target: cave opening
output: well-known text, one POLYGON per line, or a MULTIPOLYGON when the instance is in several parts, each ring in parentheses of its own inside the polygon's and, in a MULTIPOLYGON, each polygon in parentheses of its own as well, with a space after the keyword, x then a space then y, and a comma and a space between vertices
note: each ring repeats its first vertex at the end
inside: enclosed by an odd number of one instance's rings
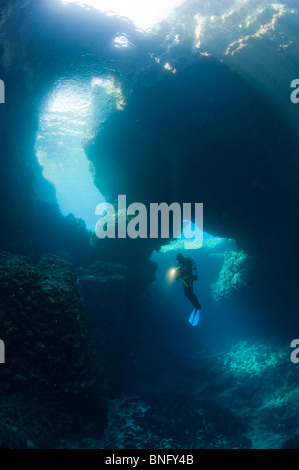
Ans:
POLYGON ((170 15, 174 9, 182 4, 186 0, 163 0, 163 3, 159 0, 144 0, 141 2, 137 2, 134 0, 126 0, 128 1, 119 0, 62 0, 63 4, 77 3, 85 7, 93 7, 104 12, 126 18, 132 21, 138 29, 145 31, 153 27, 157 23, 170 15))
POLYGON ((52 183, 56 191, 57 202, 63 215, 71 213, 84 221, 88 230, 94 230, 97 220, 95 209, 98 204, 105 202, 105 199, 95 184, 95 171, 92 164, 88 159, 84 150, 84 140, 92 140, 93 136, 97 129, 113 109, 122 109, 123 99, 121 91, 115 84, 112 77, 78 77, 72 78, 60 78, 52 87, 43 101, 40 112, 38 132, 36 138, 35 147, 36 157, 43 170, 43 177, 52 183))

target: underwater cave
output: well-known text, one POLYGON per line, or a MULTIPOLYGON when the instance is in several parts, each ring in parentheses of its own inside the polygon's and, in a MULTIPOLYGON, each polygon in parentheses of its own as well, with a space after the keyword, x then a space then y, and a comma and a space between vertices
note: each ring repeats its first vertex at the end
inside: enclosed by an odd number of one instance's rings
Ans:
MULTIPOLYGON (((1 100, 0 211, 0 344, 5 346, 5 361, 0 361, 0 449, 257 449, 298 448, 298 367, 290 359, 290 344, 298 330, 298 254, 295 247, 299 198, 298 180, 299 108, 290 98, 299 65, 297 56, 299 15, 293 0, 280 4, 250 0, 203 2, 199 0, 132 1, 2 0, 0 8, 0 79, 5 87, 5 99, 1 100), (190 239, 182 231, 196 229, 194 214, 181 224, 182 236, 163 237, 160 220, 158 236, 98 238, 96 231, 99 203, 117 207, 118 196, 125 195, 127 204, 203 204, 202 240, 190 239), (197 268, 192 294, 184 275, 178 276, 177 254, 192 258, 197 268), (198 324, 188 322, 194 306, 194 292, 202 306, 198 324)), ((112 220, 120 225, 122 214, 112 220)))

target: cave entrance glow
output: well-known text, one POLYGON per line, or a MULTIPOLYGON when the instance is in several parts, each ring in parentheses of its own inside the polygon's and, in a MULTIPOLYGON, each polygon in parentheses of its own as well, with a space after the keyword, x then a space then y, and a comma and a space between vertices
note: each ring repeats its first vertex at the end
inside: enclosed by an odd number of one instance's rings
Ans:
MULTIPOLYGON (((91 167, 82 146, 82 141, 89 131, 93 117, 92 108, 94 100, 94 85, 92 81, 61 80, 56 85, 49 96, 40 115, 39 126, 35 147, 38 162, 43 168, 43 176, 54 185, 58 204, 63 215, 71 213, 76 217, 84 220, 88 229, 94 230, 97 219, 95 215, 95 208, 99 203, 104 202, 104 198, 94 184, 91 167)), ((103 100, 105 97, 105 87, 102 87, 103 100)), ((105 108, 103 105, 103 120, 105 108)))
POLYGON ((184 2, 186 0, 61 0, 65 4, 75 3, 84 6, 91 6, 96 8, 103 12, 127 18, 131 20, 139 30, 146 30, 152 27, 160 21, 168 17, 173 10, 184 2))
POLYGON ((163 245, 160 249, 159 253, 162 254, 170 252, 176 252, 188 250, 199 250, 203 245, 207 246, 209 244, 213 245, 219 243, 222 239, 216 236, 211 235, 206 232, 200 230, 194 223, 189 221, 185 221, 186 225, 185 231, 187 234, 196 231, 197 236, 193 238, 189 238, 184 235, 184 231, 182 231, 181 237, 174 240, 167 244, 163 245))

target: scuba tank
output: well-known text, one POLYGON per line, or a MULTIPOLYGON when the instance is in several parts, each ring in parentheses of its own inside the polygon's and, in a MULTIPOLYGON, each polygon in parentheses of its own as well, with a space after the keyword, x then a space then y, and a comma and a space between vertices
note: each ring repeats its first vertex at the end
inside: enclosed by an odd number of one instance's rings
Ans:
POLYGON ((191 269, 191 273, 192 279, 193 281, 197 281, 198 279, 197 267, 195 262, 193 258, 189 257, 191 258, 188 258, 188 262, 190 265, 191 269))

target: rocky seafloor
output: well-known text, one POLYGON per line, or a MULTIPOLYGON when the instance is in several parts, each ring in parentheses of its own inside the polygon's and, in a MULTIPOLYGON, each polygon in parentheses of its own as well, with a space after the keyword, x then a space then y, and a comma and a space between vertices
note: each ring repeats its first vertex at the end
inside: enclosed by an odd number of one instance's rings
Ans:
MULTIPOLYGON (((0 398, 0 448, 88 448, 119 449, 298 448, 298 408, 299 384, 297 366, 291 363, 289 345, 276 346, 262 342, 241 340, 219 344, 208 342, 189 347, 188 343, 169 347, 157 338, 155 355, 160 358, 159 366, 138 365, 130 344, 136 336, 125 316, 130 304, 127 294, 129 279, 127 266, 114 263, 100 262, 78 267, 56 255, 44 255, 35 263, 28 257, 2 252, 0 256, 0 300, 1 336, 5 341, 7 362, 1 365, 0 398), (127 387, 123 385, 123 376, 129 376, 127 387)), ((144 310, 144 305, 152 300, 148 293, 134 306, 137 316, 144 310)), ((157 328, 164 334, 163 323, 158 321, 157 328)), ((149 345, 145 342, 141 356, 149 345)))

